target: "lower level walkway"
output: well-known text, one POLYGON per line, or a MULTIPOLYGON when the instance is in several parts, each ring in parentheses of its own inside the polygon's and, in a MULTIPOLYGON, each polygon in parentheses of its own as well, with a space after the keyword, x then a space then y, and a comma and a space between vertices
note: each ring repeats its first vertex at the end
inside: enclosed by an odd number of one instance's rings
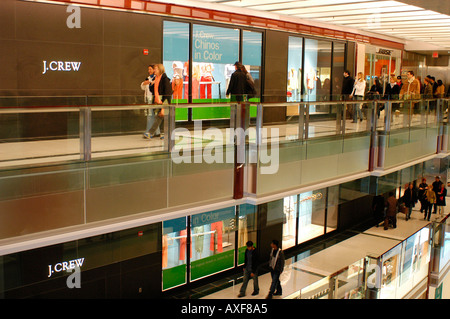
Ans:
MULTIPOLYGON (((411 218, 407 221, 404 214, 398 214, 397 219, 397 228, 390 228, 386 230, 382 227, 373 227, 361 232, 356 231, 347 239, 341 241, 329 247, 311 254, 308 252, 286 259, 285 271, 289 272, 289 278, 283 286, 283 296, 273 296, 279 299, 286 298, 306 287, 358 261, 367 256, 379 256, 388 251, 407 238, 431 222, 424 220, 423 215, 418 210, 417 205, 411 214, 411 218)), ((259 276, 259 282, 260 292, 257 296, 252 296, 253 288, 253 281, 249 281, 245 297, 238 298, 241 299, 259 299, 266 298, 268 293, 271 281, 270 272, 259 276)), ((240 276, 231 283, 237 283, 231 286, 209 294, 202 297, 204 299, 237 299, 241 285, 240 276)), ((433 213, 431 219, 439 220, 443 217, 433 213)), ((445 214, 449 213, 450 209, 446 208, 445 214)))

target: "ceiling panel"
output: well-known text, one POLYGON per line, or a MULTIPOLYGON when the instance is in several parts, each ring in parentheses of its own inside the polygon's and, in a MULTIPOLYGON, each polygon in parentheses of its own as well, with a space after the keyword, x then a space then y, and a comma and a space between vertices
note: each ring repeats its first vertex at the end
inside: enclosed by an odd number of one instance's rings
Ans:
MULTIPOLYGON (((382 0, 200 0, 196 2, 213 3, 229 6, 240 7, 257 11, 265 11, 281 15, 286 15, 311 20, 315 20, 325 23, 343 26, 410 40, 418 40, 437 45, 446 49, 450 49, 450 19, 449 15, 426 9, 417 5, 406 4, 400 1, 382 0)), ((424 6, 427 0, 423 0, 424 6)))

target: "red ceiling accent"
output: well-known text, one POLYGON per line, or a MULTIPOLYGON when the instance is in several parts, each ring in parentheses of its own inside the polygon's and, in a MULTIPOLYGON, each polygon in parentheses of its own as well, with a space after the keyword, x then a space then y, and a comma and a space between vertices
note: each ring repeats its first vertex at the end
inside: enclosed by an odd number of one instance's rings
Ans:
POLYGON ((144 0, 126 0, 122 1, 100 0, 48 0, 51 2, 58 2, 78 4, 87 4, 110 8, 123 9, 134 11, 143 11, 151 13, 168 15, 178 17, 190 18, 200 20, 216 21, 245 26, 251 26, 292 32, 296 32, 308 35, 317 35, 326 37, 366 43, 402 50, 404 49, 404 45, 400 43, 373 37, 366 36, 350 32, 334 30, 330 29, 300 24, 274 19, 266 19, 255 16, 245 15, 234 12, 226 12, 202 8, 185 6, 176 4, 162 3, 156 1, 144 0))

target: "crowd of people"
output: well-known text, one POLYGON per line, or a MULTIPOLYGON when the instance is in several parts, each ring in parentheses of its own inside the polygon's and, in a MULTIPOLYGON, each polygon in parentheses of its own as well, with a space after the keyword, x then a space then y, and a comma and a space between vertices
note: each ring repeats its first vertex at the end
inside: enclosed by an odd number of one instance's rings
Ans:
POLYGON ((386 231, 391 226, 396 229, 397 225, 397 214, 401 213, 405 214, 405 220, 408 221, 411 217, 412 210, 416 205, 420 203, 420 213, 424 214, 424 220, 430 221, 431 214, 438 214, 443 217, 446 204, 447 189, 442 181, 441 181, 439 176, 436 176, 434 182, 429 185, 424 177, 417 188, 416 183, 409 183, 406 187, 401 197, 398 200, 393 192, 389 192, 387 200, 381 195, 375 196, 372 207, 377 228, 381 221, 386 231))
MULTIPOLYGON (((373 85, 369 88, 364 76, 363 72, 358 72, 357 77, 354 79, 351 74, 348 70, 343 73, 342 96, 344 100, 354 100, 358 101, 367 100, 386 100, 415 99, 424 98, 426 99, 450 97, 450 87, 446 94, 445 86, 442 80, 436 80, 434 76, 427 75, 422 83, 420 76, 416 77, 413 71, 408 71, 405 79, 392 73, 389 77, 389 81, 382 83, 377 76, 374 78, 373 85)), ((353 104, 350 111, 355 124, 359 118, 361 122, 363 119, 362 112, 363 102, 353 104)))

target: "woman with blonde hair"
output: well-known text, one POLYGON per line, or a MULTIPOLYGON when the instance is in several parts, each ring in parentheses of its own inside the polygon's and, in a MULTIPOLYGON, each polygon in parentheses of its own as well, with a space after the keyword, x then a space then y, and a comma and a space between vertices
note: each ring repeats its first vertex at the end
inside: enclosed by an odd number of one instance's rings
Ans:
MULTIPOLYGON (((350 96, 350 98, 354 98, 356 100, 364 100, 365 91, 366 89, 366 81, 364 80, 364 76, 362 72, 358 72, 357 77, 356 81, 355 79, 353 90, 350 96)), ((357 123, 357 117, 359 116, 361 122, 363 120, 362 111, 361 111, 363 103, 358 103, 360 104, 354 104, 353 109, 353 123, 357 123)))
MULTIPOLYGON (((160 105, 167 104, 171 103, 172 90, 171 81, 167 76, 165 72, 165 68, 163 64, 155 64, 154 68, 155 78, 153 88, 154 104, 160 105)), ((162 123, 164 118, 164 112, 163 108, 159 108, 154 111, 157 115, 155 120, 152 126, 149 131, 144 137, 149 138, 155 137, 155 133, 156 131, 162 123)))

